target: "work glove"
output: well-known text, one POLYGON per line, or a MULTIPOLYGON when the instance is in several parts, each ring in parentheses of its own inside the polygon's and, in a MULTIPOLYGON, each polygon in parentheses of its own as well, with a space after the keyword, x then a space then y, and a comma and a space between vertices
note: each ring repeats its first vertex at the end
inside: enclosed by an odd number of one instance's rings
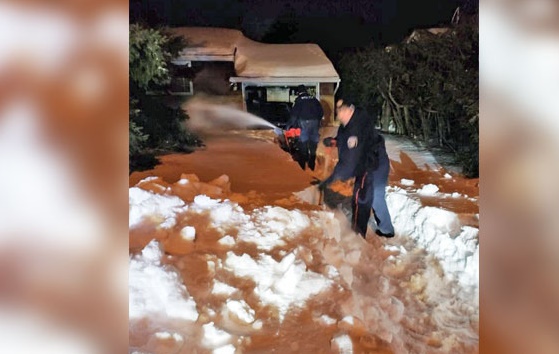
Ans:
POLYGON ((337 143, 336 138, 332 137, 328 137, 324 139, 323 140, 323 144, 327 147, 336 147, 337 145, 337 143))

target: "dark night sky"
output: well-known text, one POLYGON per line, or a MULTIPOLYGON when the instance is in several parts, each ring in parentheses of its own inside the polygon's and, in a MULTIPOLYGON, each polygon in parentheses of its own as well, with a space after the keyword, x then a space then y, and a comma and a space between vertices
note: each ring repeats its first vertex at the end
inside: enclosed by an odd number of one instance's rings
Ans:
POLYGON ((262 0, 130 0, 130 17, 132 22, 140 19, 152 25, 225 27, 240 29, 248 38, 269 43, 297 43, 311 42, 319 44, 332 59, 348 49, 370 45, 381 46, 401 41, 413 28, 433 27, 449 23, 456 7, 461 6, 463 13, 477 12, 478 0, 288 0, 284 1, 262 0))

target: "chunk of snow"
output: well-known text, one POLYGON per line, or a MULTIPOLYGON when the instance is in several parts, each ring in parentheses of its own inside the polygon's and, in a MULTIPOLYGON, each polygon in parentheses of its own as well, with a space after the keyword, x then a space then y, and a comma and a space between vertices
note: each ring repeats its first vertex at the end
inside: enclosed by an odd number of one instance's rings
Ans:
POLYGON ((232 236, 228 235, 227 235, 223 237, 217 242, 220 244, 224 246, 231 246, 235 245, 235 240, 232 236))
POLYGON ((187 241, 193 241, 195 240, 196 232, 195 228, 191 226, 186 226, 180 231, 181 238, 187 241))
POLYGON ((232 252, 228 252, 225 263, 225 267, 231 270, 239 277, 247 277, 252 279, 256 282, 255 294, 260 298, 263 303, 275 306, 279 311, 280 320, 282 320, 289 307, 294 306, 303 306, 304 303, 310 296, 315 295, 327 289, 333 282, 320 274, 311 271, 307 271, 305 263, 296 259, 294 254, 290 253, 279 262, 277 262, 270 256, 266 254, 259 254, 258 260, 255 260, 248 255, 237 256, 232 252))
POLYGON ((228 300, 226 304, 227 310, 231 313, 235 315, 237 319, 247 324, 253 323, 255 320, 255 311, 243 300, 228 300))
POLYGON ((400 183, 405 186, 413 186, 415 182, 414 181, 414 180, 405 179, 401 179, 400 183))
POLYGON ((436 195, 436 194, 439 190, 438 186, 437 186, 433 184, 427 184, 417 191, 418 194, 423 195, 436 195))
POLYGON ((212 354, 235 354, 236 348, 231 344, 229 344, 216 349, 215 348, 212 352, 212 354))
POLYGON ((332 349, 335 353, 344 354, 353 354, 353 343, 349 335, 345 334, 343 335, 339 335, 333 338, 331 342, 331 345, 332 349))
POLYGON ((205 195, 199 195, 194 198, 194 204, 195 204, 200 207, 204 208, 208 208, 213 207, 219 204, 218 200, 211 199, 211 198, 205 195))
POLYGON ((213 288, 212 290, 212 294, 221 295, 226 295, 228 296, 232 294, 239 289, 236 288, 228 285, 217 280, 214 280, 213 288))
POLYGON ((202 326, 203 330, 204 336, 202 340, 202 345, 207 348, 210 349, 221 347, 229 343, 232 337, 232 335, 222 330, 215 327, 213 321, 202 326))
POLYGON ((326 325, 331 325, 336 324, 337 321, 333 318, 327 315, 323 314, 324 315, 320 316, 320 322, 326 325))

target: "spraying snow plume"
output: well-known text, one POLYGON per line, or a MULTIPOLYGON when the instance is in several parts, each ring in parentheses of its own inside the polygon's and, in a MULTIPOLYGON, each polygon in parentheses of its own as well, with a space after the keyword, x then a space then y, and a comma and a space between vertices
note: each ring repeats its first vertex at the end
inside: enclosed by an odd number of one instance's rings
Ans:
POLYGON ((245 129, 273 129, 278 128, 264 119, 250 113, 241 110, 231 105, 218 104, 199 97, 194 97, 184 104, 183 107, 189 116, 189 120, 185 123, 189 129, 199 134, 210 133, 232 130, 245 129))

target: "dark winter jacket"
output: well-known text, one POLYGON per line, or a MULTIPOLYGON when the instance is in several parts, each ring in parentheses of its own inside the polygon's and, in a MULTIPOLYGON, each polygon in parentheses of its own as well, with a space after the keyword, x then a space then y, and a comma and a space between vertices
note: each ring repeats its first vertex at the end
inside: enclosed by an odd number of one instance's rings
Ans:
POLYGON ((295 100, 293 107, 290 113, 292 121, 303 120, 321 120, 324 114, 323 109, 319 101, 319 100, 305 92, 300 94, 295 100))
POLYGON ((379 161, 380 145, 384 146, 384 139, 380 135, 375 128, 375 120, 364 111, 358 108, 356 108, 351 119, 346 126, 340 126, 336 138, 336 144, 338 148, 338 162, 331 176, 325 181, 327 185, 336 180, 345 180, 354 177, 363 175, 366 171, 374 171, 378 166, 379 161))

